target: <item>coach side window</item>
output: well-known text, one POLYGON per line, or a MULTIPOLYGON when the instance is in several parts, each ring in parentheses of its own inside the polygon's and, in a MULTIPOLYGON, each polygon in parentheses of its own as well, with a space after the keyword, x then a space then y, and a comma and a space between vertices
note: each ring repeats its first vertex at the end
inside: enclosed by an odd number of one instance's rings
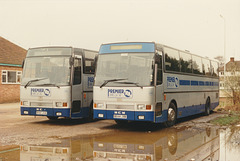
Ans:
POLYGON ((165 56, 165 67, 167 71, 173 71, 180 72, 179 56, 179 55, 178 51, 170 48, 164 48, 165 56))
POLYGON ((87 74, 94 73, 95 71, 95 61, 94 63, 95 59, 96 53, 91 51, 85 51, 85 60, 84 73, 89 73, 87 74))
POLYGON ((81 84, 81 59, 77 58, 74 60, 74 76, 73 85, 80 84, 81 84))
POLYGON ((180 52, 181 69, 181 72, 188 73, 192 73, 192 59, 190 54, 182 52, 180 52))
POLYGON ((192 59, 193 73, 196 74, 201 74, 202 76, 203 72, 202 63, 202 59, 200 57, 193 55, 192 54, 192 59))
POLYGON ((155 61, 157 65, 157 83, 155 84, 159 85, 162 84, 162 53, 157 52, 156 55, 155 61))
POLYGON ((204 75, 209 76, 211 76, 211 69, 210 60, 204 59, 205 58, 202 59, 203 65, 203 71, 204 75))
POLYGON ((212 72, 214 77, 218 77, 218 63, 214 61, 211 61, 212 68, 212 72))

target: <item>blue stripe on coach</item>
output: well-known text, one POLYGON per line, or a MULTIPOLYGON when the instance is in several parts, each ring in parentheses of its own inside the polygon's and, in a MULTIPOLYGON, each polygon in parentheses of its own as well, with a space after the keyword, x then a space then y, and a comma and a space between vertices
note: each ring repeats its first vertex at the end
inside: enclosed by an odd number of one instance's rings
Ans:
POLYGON ((181 86, 191 86, 189 85, 194 86, 219 86, 219 82, 204 81, 200 81, 188 80, 180 80, 179 83, 181 86))

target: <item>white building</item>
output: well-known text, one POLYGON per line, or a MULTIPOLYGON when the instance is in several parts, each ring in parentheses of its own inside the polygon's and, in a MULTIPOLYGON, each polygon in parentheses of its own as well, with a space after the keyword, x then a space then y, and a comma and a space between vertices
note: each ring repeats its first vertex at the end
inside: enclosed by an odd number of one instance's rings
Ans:
POLYGON ((225 79, 224 76, 224 66, 220 67, 219 70, 219 76, 220 82, 219 80, 220 86, 220 98, 225 99, 225 98, 229 98, 233 97, 233 91, 239 92, 240 90, 240 61, 236 61, 235 62, 234 57, 231 57, 229 62, 227 63, 226 64, 225 79), (224 85, 225 82, 225 87, 224 85))

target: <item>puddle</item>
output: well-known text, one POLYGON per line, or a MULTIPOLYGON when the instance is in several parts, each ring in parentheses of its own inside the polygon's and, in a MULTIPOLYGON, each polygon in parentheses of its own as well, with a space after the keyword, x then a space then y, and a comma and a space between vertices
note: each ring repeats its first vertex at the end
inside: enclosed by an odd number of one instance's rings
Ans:
POLYGON ((5 146, 1 147, 0 145, 0 161, 16 161, 20 160, 20 147, 18 146, 12 145, 10 146, 5 146))
POLYGON ((191 159, 200 160, 211 157, 212 159, 216 153, 218 157, 219 143, 219 139, 218 130, 210 129, 203 129, 205 130, 197 129, 192 130, 186 129, 164 129, 159 132, 149 133, 134 133, 123 133, 119 132, 118 134, 95 139, 94 142, 93 160, 104 160, 104 158, 118 159, 125 160, 146 160, 150 161, 157 160, 181 160, 186 161, 191 159))
POLYGON ((61 142, 57 143, 38 145, 28 145, 0 147, 0 161, 78 161, 82 160, 107 161, 117 160, 118 161, 122 160, 141 161, 159 161, 157 160, 166 161, 176 160, 187 161, 210 160, 214 161, 221 160, 238 160, 240 156, 240 127, 233 128, 230 128, 226 130, 222 130, 211 128, 202 129, 192 128, 188 128, 176 129, 170 128, 152 132, 137 132, 119 131, 102 136, 70 138, 61 140, 61 142))
POLYGON ((240 157, 240 127, 238 126, 234 126, 236 127, 232 127, 225 130, 221 130, 220 135, 220 147, 221 145, 220 152, 220 156, 222 160, 231 161, 238 161, 240 157))

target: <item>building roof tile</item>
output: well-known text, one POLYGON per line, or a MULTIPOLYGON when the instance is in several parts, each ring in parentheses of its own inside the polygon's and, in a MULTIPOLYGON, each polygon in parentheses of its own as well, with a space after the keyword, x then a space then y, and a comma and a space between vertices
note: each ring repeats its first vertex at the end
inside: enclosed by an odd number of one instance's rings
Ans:
POLYGON ((27 50, 26 50, 19 46, 7 40, 0 36, 0 63, 5 64, 21 65, 23 61, 26 56, 27 50))
MULTIPOLYGON (((232 62, 230 59, 230 61, 226 63, 226 71, 232 71, 234 69, 236 71, 240 71, 240 61, 234 61, 234 58, 232 62)), ((224 66, 220 67, 219 66, 219 71, 224 71, 224 66)))

